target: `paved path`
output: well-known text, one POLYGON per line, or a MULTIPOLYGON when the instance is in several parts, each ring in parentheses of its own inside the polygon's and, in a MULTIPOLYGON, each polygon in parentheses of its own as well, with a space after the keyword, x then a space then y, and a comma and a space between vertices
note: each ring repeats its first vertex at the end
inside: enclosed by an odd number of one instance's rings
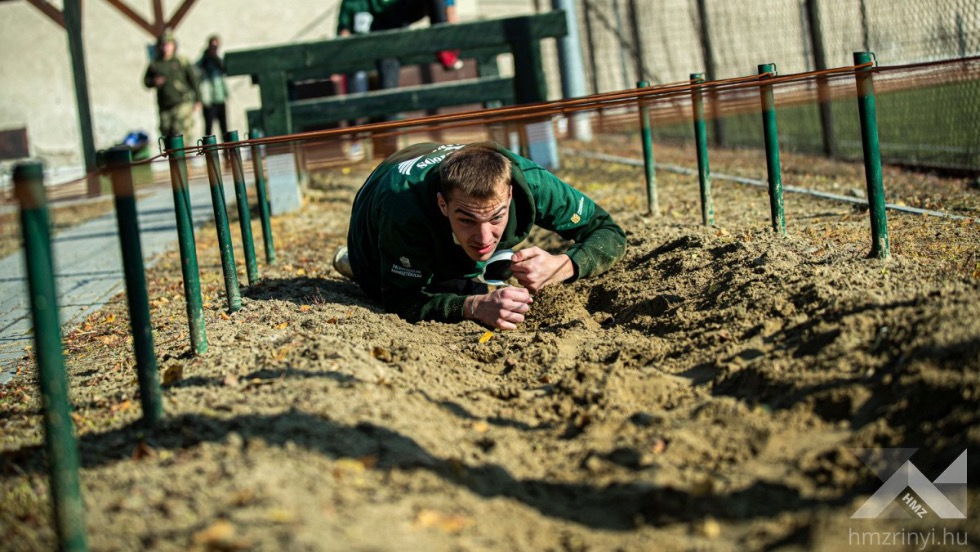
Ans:
MULTIPOLYGON (((59 233, 52 238, 56 285, 63 334, 67 333, 124 288, 124 274, 115 211, 74 228, 59 233)), ((5 384, 12 378, 17 362, 23 358, 25 346, 33 345, 32 327, 23 252, 18 252, 0 260, 0 384, 5 384)), ((137 208, 144 261, 150 267, 158 253, 177 248, 177 233, 172 190, 168 187, 155 188, 150 195, 137 198, 137 208)), ((190 187, 192 216, 196 230, 214 218, 208 181, 192 181, 190 187)), ((223 179, 228 210, 234 208, 235 198, 233 181, 227 176, 223 179)))

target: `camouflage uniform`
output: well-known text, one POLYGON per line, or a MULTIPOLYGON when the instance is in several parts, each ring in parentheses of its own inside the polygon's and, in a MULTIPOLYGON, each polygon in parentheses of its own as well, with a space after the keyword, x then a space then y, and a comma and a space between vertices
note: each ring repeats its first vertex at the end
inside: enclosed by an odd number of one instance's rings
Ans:
POLYGON ((197 71, 192 64, 181 56, 174 55, 171 59, 157 59, 150 63, 144 76, 144 83, 147 88, 156 88, 160 120, 160 128, 161 136, 187 135, 194 127, 194 105, 201 101, 199 89, 199 79, 197 71), (165 81, 161 86, 156 86, 156 77, 164 77, 165 81))

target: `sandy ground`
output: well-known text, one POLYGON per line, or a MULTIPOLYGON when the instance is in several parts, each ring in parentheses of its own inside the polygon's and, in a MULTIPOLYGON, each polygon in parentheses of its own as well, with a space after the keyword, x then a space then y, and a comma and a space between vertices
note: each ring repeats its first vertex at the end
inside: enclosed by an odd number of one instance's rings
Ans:
MULTIPOLYGON (((262 281, 243 287, 243 309, 227 315, 214 230, 198 231, 210 351, 191 357, 177 253, 162 259, 148 274, 156 351, 164 387, 166 420, 158 429, 143 429, 125 303, 118 298, 65 339, 90 543, 97 550, 840 550, 896 541, 880 549, 976 549, 980 375, 980 223, 890 213, 891 260, 871 260, 868 214, 862 208, 796 195, 786 196, 789 238, 770 232, 766 191, 715 180, 716 227, 702 227, 696 178, 661 172, 658 181, 663 216, 647 216, 641 169, 565 156, 560 175, 612 211, 629 235, 627 257, 605 275, 539 294, 530 319, 517 331, 492 333, 472 322, 411 324, 382 312, 329 266, 331 253, 344 239, 350 200, 371 165, 317 172, 303 211, 274 220, 277 263, 260 266, 262 281), (883 482, 855 455, 855 449, 917 448, 912 463, 932 481, 968 448, 970 510, 966 519, 919 518, 899 500, 887 511, 906 518, 859 520, 850 517, 883 482)), ((37 383, 29 350, 14 383, 0 388, 0 530, 5 550, 42 550, 54 547, 37 383)), ((888 201, 978 217, 980 194, 973 182, 885 168, 888 201)), ((784 183, 846 194, 864 190, 862 166, 784 155, 784 183)), ((711 159, 714 171, 764 178, 764 164, 754 152, 721 152, 711 159)), ((687 148, 661 147, 657 160, 695 166, 687 148)), ((609 139, 602 145, 621 155, 636 147, 609 139)), ((556 250, 564 244, 542 234, 534 242, 556 250)))

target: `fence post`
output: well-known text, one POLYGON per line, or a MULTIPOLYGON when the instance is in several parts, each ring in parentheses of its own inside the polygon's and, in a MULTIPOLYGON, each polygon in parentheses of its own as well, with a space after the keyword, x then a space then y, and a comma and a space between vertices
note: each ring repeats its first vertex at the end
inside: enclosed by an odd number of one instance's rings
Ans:
POLYGON ((208 347, 201 294, 199 269, 196 250, 185 155, 183 137, 179 135, 167 137, 165 141, 165 147, 168 153, 177 227, 184 290, 192 350, 196 354, 204 354, 208 347))
POLYGON ((776 64, 760 64, 757 71, 762 75, 763 83, 760 87, 764 136, 766 155, 772 226, 774 231, 786 237, 786 229, 778 136, 778 129, 773 88, 772 84, 767 81, 776 75, 776 64))
POLYGON ((202 139, 203 147, 206 160, 214 216, 226 291, 228 308, 229 312, 235 312, 241 309, 241 297, 228 220, 216 137, 210 134, 202 139))
MULTIPOLYGON (((566 36, 557 39, 558 53, 563 94, 564 98, 572 98, 581 97, 586 95, 583 58, 575 0, 552 0, 552 9, 565 11, 567 32, 566 36)), ((569 116, 571 136, 583 142, 591 142, 593 137, 591 122, 588 114, 583 112, 576 112, 569 116)))
POLYGON ((700 191, 702 211, 702 225, 710 226, 714 225, 714 217, 711 187, 710 167, 708 158, 707 135, 705 121, 702 86, 705 82, 704 73, 694 73, 690 75, 692 83, 692 106, 697 154, 700 191))
MULTIPOLYGON (((697 0, 696 5, 700 22, 699 29, 700 41, 706 73, 707 80, 712 81, 717 79, 717 65, 714 55, 714 50, 711 39, 711 29, 706 0, 697 0)), ((727 145, 725 123, 721 115, 721 104, 718 99, 717 91, 712 88, 709 92, 710 107, 712 115, 712 121, 714 132, 714 145, 723 147, 727 145)))
POLYGON ((116 146, 108 150, 106 159, 110 169, 125 278, 128 304, 144 424, 151 427, 156 425, 163 417, 162 399, 158 372, 154 349, 147 288, 138 221, 131 163, 131 149, 126 146, 116 146))
POLYGON ((591 0, 582 0, 582 4, 584 17, 589 64, 591 68, 590 78, 592 87, 592 93, 595 94, 599 93, 598 74, 596 56, 596 47, 592 25, 592 11, 591 0))
MULTIPOLYGON (((817 78, 819 116, 821 124, 822 140, 824 155, 831 157, 837 157, 837 145, 835 135, 835 128, 831 102, 831 97, 827 78, 822 76, 817 78)), ((814 69, 821 71, 827 69, 827 64, 823 36, 821 29, 818 0, 805 0, 807 19, 814 60, 814 69)))
MULTIPOLYGON (((652 215, 659 216, 660 212, 656 186, 656 168, 655 164, 649 106, 641 98, 639 101, 639 109, 641 129, 641 136, 644 158, 644 162, 648 209, 648 215, 652 215)), ((637 87, 642 89, 650 85, 647 81, 641 81, 637 83, 637 87)))
MULTIPOLYGON (((275 261, 275 251, 271 227, 270 210, 266 189, 266 183, 264 173, 264 165, 262 157, 263 153, 262 146, 255 144, 251 144, 251 153, 255 182, 257 201, 259 205, 259 213, 263 230, 263 238, 265 255, 267 264, 273 264, 275 261)), ((261 132, 254 129, 250 133, 251 139, 257 139, 261 137, 261 132)))
MULTIPOLYGON (((240 146, 231 146, 229 153, 235 187, 236 199, 246 265, 246 273, 249 285, 257 283, 259 278, 252 231, 249 206, 241 155, 240 146)), ((226 144, 238 142, 239 138, 238 131, 229 131, 224 134, 223 139, 226 144)))
MULTIPOLYGON (((876 109, 876 104, 873 80, 873 66, 868 66, 855 71, 864 158, 868 200, 872 235, 872 247, 870 256, 882 259, 889 257, 890 249, 886 215, 876 109)), ((864 65, 874 61, 874 54, 870 52, 854 52, 853 57, 855 65, 864 65)))
POLYGON ((87 550, 85 512, 79 481, 79 455, 69 410, 68 383, 64 360, 55 284, 53 259, 50 241, 50 226, 43 184, 43 170, 40 162, 25 162, 15 166, 13 173, 15 192, 20 204, 20 220, 33 323, 34 343, 43 410, 55 530, 62 550, 87 550))

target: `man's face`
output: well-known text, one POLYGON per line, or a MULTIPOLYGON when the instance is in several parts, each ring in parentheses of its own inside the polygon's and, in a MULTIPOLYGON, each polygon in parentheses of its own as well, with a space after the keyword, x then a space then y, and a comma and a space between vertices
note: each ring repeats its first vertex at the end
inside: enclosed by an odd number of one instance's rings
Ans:
POLYGON ((162 51, 162 55, 163 59, 170 59, 174 56, 176 49, 176 44, 174 41, 166 40, 161 45, 162 51))
POLYGON ((498 193, 491 199, 476 199, 457 192, 447 201, 441 193, 438 196, 438 204, 443 214, 448 217, 454 235, 467 256, 476 261, 484 261, 490 258, 495 251, 509 219, 509 207, 512 195, 510 183, 503 183, 498 186, 498 193))

